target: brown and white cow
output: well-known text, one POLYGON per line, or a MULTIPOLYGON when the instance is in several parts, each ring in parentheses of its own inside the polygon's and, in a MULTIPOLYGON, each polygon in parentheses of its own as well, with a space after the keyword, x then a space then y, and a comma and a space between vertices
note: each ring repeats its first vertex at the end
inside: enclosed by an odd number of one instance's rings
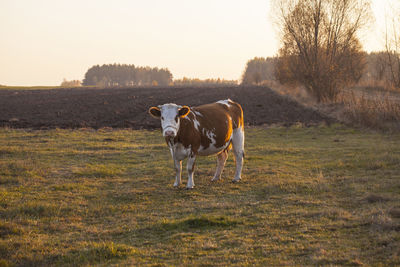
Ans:
POLYGON ((193 175, 195 159, 197 155, 202 156, 217 154, 217 166, 215 174, 212 181, 220 179, 229 151, 232 146, 236 161, 236 171, 233 181, 236 182, 240 180, 244 156, 244 127, 243 112, 241 106, 237 103, 229 99, 213 103, 191 108, 174 104, 166 104, 150 108, 149 112, 152 116, 161 120, 162 132, 168 145, 175 164, 176 176, 174 186, 179 186, 181 182, 182 159, 188 158, 187 164, 188 176, 187 188, 191 190, 194 186, 193 175))

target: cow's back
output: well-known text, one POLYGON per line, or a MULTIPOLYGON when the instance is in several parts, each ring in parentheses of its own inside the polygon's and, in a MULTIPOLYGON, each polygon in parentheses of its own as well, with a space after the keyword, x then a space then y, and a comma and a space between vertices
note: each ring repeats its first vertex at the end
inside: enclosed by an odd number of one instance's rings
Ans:
POLYGON ((207 104, 192 108, 193 113, 197 114, 196 112, 200 113, 203 116, 198 116, 198 118, 204 125, 209 126, 208 128, 215 127, 215 125, 220 125, 222 121, 228 119, 226 118, 231 118, 232 124, 233 129, 243 126, 243 112, 241 106, 237 103, 231 100, 223 100, 215 103, 207 104))

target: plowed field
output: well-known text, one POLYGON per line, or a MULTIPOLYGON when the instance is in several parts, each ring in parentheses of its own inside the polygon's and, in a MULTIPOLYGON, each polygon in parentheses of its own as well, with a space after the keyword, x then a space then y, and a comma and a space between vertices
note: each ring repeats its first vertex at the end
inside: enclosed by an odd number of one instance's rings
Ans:
POLYGON ((288 98, 280 95, 266 87, 241 87, 204 88, 189 87, 183 88, 127 88, 91 89, 87 88, 75 89, 27 90, 0 90, 0 126, 6 126, 14 128, 76 128, 85 127, 100 128, 105 127, 143 129, 153 129, 159 127, 159 122, 149 116, 147 111, 150 106, 166 103, 174 103, 185 105, 194 106, 229 98, 240 103, 243 108, 246 125, 280 124, 289 125, 296 123, 301 123, 308 125, 324 122, 330 123, 332 119, 326 117, 314 110, 307 108, 288 98))

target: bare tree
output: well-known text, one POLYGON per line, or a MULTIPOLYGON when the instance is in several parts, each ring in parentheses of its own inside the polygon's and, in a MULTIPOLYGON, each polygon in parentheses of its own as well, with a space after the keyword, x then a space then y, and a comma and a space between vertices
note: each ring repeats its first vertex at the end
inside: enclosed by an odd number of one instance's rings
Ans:
POLYGON ((386 40, 385 44, 387 60, 389 71, 388 83, 395 88, 400 89, 400 34, 399 30, 400 24, 400 11, 399 6, 392 6, 392 12, 394 13, 388 15, 391 21, 387 25, 386 32, 386 40))
POLYGON ((318 102, 331 100, 335 99, 340 89, 361 78, 363 68, 365 63, 360 42, 357 35, 370 21, 372 17, 369 0, 275 0, 274 10, 281 35, 282 46, 279 51, 280 61, 277 65, 276 76, 282 82, 294 82, 302 84, 310 94, 314 96, 318 102))

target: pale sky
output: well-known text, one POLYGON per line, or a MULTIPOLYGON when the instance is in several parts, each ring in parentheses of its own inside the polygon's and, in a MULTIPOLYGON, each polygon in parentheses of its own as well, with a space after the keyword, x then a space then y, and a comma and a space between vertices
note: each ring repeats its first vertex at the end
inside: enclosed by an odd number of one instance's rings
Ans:
MULTIPOLYGON (((194 78, 221 78, 239 80, 248 60, 256 57, 276 56, 279 44, 269 14, 270 0, 92 0, 0 0, 0 85, 59 85, 65 77, 68 80, 82 80, 87 69, 94 65, 116 63, 168 68, 175 78, 189 77, 194 78)), ((378 50, 382 48, 385 5, 389 0, 374 0, 372 7, 376 17, 377 26, 372 27, 364 39, 364 47, 367 51, 378 50)))

